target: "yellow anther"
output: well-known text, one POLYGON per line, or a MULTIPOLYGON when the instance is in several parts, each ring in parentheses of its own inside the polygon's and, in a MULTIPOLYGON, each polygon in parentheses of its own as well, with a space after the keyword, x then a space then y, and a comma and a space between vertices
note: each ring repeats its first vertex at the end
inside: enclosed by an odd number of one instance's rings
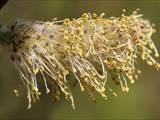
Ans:
POLYGON ((92 15, 93 18, 96 18, 97 16, 96 12, 95 14, 94 12, 92 15))
POLYGON ((29 58, 28 60, 29 64, 32 64, 32 62, 29 58))
POLYGON ((126 9, 122 9, 122 12, 125 13, 126 11, 126 9))
POLYGON ((65 35, 63 38, 67 40, 69 39, 69 37, 65 35))
POLYGON ((127 86, 125 89, 126 92, 129 92, 129 88, 127 86))
POLYGON ((76 73, 77 72, 76 68, 73 67, 73 72, 76 73))
POLYGON ((34 86, 32 86, 32 90, 36 93, 38 93, 38 88, 34 86))
POLYGON ((149 66, 153 66, 153 62, 151 61, 147 61, 147 63, 149 66))
POLYGON ((100 16, 102 19, 105 15, 105 13, 101 13, 100 16))
POLYGON ((81 27, 78 27, 77 29, 77 33, 80 37, 81 36, 85 33, 84 32, 81 27))
POLYGON ((155 53, 155 57, 159 57, 159 53, 155 53))
POLYGON ((124 91, 126 90, 125 87, 121 86, 123 92, 124 91))
POLYGON ((82 18, 87 19, 89 19, 89 15, 87 13, 83 13, 85 14, 82 14, 82 18))
POLYGON ((62 28, 58 31, 63 32, 65 31, 64 28, 62 28))
POLYGON ((13 92, 15 93, 16 97, 19 97, 19 91, 16 89, 15 88, 13 92))
POLYGON ((47 94, 51 91, 47 88, 46 91, 47 94))
POLYGON ((140 74, 141 74, 141 70, 138 70, 137 73, 140 74))
POLYGON ((114 92, 113 91, 113 96, 117 97, 117 94, 114 92))
POLYGON ((64 23, 62 24, 66 25, 70 25, 71 23, 71 22, 67 17, 65 20, 64 18, 64 23))
POLYGON ((135 80, 131 80, 131 84, 134 84, 135 82, 135 80))
POLYGON ((40 69, 36 68, 34 69, 33 70, 34 74, 36 74, 40 71, 38 70, 40 69))

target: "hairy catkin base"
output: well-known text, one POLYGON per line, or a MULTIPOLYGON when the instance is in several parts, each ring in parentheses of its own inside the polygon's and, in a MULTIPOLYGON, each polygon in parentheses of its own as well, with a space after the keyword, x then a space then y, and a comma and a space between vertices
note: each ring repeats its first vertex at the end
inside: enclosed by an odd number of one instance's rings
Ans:
POLYGON ((142 15, 135 11, 129 16, 122 15, 117 18, 104 18, 103 12, 99 17, 95 14, 85 13, 79 18, 71 20, 67 19, 59 21, 55 20, 48 22, 41 22, 37 21, 33 22, 18 21, 10 27, 10 34, 13 40, 12 40, 10 45, 11 53, 11 57, 20 73, 20 75, 27 90, 27 97, 29 101, 29 109, 31 106, 31 102, 39 100, 39 96, 41 93, 37 84, 43 82, 46 89, 46 93, 50 93, 51 88, 47 87, 49 83, 52 87, 52 91, 54 99, 59 101, 61 93, 65 94, 65 98, 71 102, 73 108, 75 108, 72 94, 68 82, 67 75, 73 74, 75 77, 82 91, 86 91, 94 101, 93 91, 97 91, 103 98, 108 99, 105 93, 106 89, 112 92, 115 97, 116 93, 108 86, 107 81, 108 81, 107 76, 109 73, 112 77, 112 81, 121 86, 122 90, 128 92, 129 90, 127 85, 127 81, 134 82, 140 72, 135 67, 137 56, 141 56, 142 60, 146 61, 148 65, 154 66, 158 70, 160 66, 151 55, 153 52, 157 58, 159 55, 152 41, 151 37, 155 30, 154 30, 149 21, 142 19, 142 15), (42 79, 36 78, 40 74, 42 79))

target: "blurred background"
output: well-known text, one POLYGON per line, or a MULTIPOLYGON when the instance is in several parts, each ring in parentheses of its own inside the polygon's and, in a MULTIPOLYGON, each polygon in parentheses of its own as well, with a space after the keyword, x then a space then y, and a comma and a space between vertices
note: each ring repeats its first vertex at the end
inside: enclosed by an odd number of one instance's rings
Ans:
MULTIPOLYGON (((134 85, 130 85, 130 89, 129 93, 124 93, 119 89, 115 88, 118 93, 118 97, 112 97, 111 93, 108 93, 109 99, 106 101, 97 95, 97 103, 93 103, 88 96, 80 91, 78 87, 72 88, 75 100, 76 110, 73 110, 69 103, 62 98, 58 103, 54 103, 50 95, 45 95, 41 96, 41 100, 37 103, 32 105, 32 108, 28 110, 27 108, 28 102, 26 96, 26 91, 22 89, 23 87, 21 80, 11 61, 7 52, 1 45, 0 47, 0 120, 9 119, 50 119, 54 120, 55 119, 106 119, 160 119, 160 72, 158 72, 153 68, 147 66, 141 61, 139 61, 138 67, 142 69, 142 73, 139 78, 134 85), (15 97, 13 90, 17 88, 21 90, 20 93, 20 97, 15 97)), ((106 17, 116 16, 120 16, 122 9, 126 8, 126 14, 130 15, 135 8, 140 8, 141 12, 144 14, 144 18, 149 20, 156 25, 157 32, 153 36, 154 41, 159 51, 160 51, 160 13, 159 15, 160 7, 160 0, 94 0, 10 0, 0 11, 0 24, 10 25, 12 23, 17 19, 32 20, 37 20, 48 21, 55 17, 60 19, 69 18, 75 18, 79 16, 85 12, 94 12, 98 14, 104 12, 106 13, 106 17)))

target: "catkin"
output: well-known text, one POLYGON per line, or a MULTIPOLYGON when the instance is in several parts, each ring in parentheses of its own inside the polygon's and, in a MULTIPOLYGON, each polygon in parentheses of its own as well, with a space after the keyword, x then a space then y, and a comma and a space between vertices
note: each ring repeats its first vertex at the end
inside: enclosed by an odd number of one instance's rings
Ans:
POLYGON ((38 85, 39 83, 44 84, 47 94, 51 91, 55 100, 59 100, 61 95, 64 94, 65 98, 70 101, 73 108, 75 108, 73 96, 70 87, 69 80, 67 76, 73 74, 82 91, 87 92, 92 99, 95 100, 93 91, 95 91, 101 95, 104 99, 107 99, 106 90, 111 91, 114 96, 117 95, 108 84, 108 81, 112 81, 121 87, 122 91, 129 92, 128 81, 134 83, 141 71, 136 68, 137 60, 138 56, 142 58, 147 64, 154 67, 158 70, 160 65, 152 56, 159 57, 159 54, 151 38, 151 37, 155 30, 148 20, 144 20, 138 11, 134 11, 129 17, 123 14, 119 17, 104 18, 104 13, 99 15, 88 13, 84 13, 81 17, 74 19, 68 19, 68 18, 59 21, 55 19, 49 22, 35 21, 16 21, 10 28, 10 35, 12 39, 11 43, 9 45, 9 49, 11 53, 11 58, 18 70, 25 86, 27 90, 27 96, 29 103, 28 108, 30 108, 32 102, 38 101, 41 94, 40 89, 38 85), (108 79, 108 75, 110 75, 111 79, 108 79), (42 76, 40 80, 38 76, 42 76))

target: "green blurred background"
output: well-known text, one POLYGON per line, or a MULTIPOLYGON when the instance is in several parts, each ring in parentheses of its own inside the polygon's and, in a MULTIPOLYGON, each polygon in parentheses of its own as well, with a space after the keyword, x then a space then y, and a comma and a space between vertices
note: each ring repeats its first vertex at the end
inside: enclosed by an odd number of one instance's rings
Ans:
MULTIPOLYGON (((98 102, 96 104, 92 102, 86 94, 80 92, 79 87, 72 88, 75 100, 76 110, 73 110, 69 103, 63 99, 56 103, 53 102, 51 97, 47 95, 42 95, 40 102, 33 104, 30 110, 27 109, 27 100, 25 94, 25 90, 21 90, 20 94, 21 96, 17 98, 13 92, 13 89, 17 88, 22 89, 23 85, 22 86, 21 80, 11 61, 7 52, 1 45, 0 47, 0 120, 7 119, 152 119, 160 119, 160 72, 158 72, 154 69, 145 65, 142 61, 139 61, 138 67, 142 68, 143 73, 141 74, 139 78, 134 85, 130 85, 130 89, 129 93, 123 93, 120 89, 116 89, 118 93, 118 97, 112 97, 109 93, 109 100, 105 101, 99 96, 97 95, 98 102)), ((122 10, 124 7, 127 11, 126 14, 130 15, 135 8, 140 8, 142 13, 144 14, 144 18, 149 19, 151 22, 156 24, 157 31, 153 37, 155 44, 160 52, 160 1, 158 0, 119 0, 10 0, 3 8, 0 12, 0 23, 2 24, 9 25, 17 19, 32 20, 41 20, 46 21, 50 20, 55 17, 62 19, 67 17, 71 18, 75 18, 79 16, 85 12, 94 12, 98 14, 102 12, 106 12, 106 17, 115 16, 120 16, 122 10)))

